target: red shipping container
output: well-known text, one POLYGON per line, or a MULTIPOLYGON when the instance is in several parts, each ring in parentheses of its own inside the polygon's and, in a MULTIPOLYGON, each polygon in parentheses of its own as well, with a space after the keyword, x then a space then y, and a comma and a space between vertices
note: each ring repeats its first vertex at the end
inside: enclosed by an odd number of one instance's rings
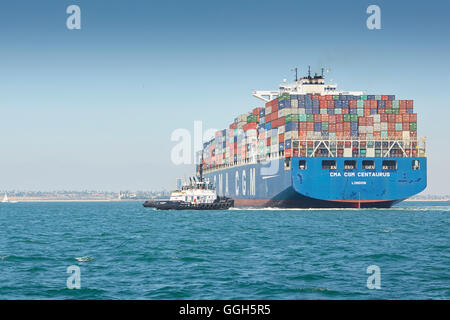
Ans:
POLYGON ((378 100, 367 100, 365 101, 370 101, 370 107, 372 108, 376 108, 378 104, 377 101, 378 100))
POLYGON ((245 131, 252 129, 256 129, 257 127, 257 123, 255 122, 251 122, 253 123, 248 123, 243 127, 244 131, 245 131))
POLYGON ((407 104, 406 100, 399 100, 399 107, 403 107, 406 108, 407 104))
POLYGON ((386 101, 385 102, 385 107, 388 108, 392 108, 392 104, 393 106, 392 101, 393 100, 388 100, 386 101))
POLYGON ((403 118, 402 120, 402 115, 400 114, 396 114, 395 117, 395 122, 399 123, 402 122, 403 118))
POLYGON ((266 146, 270 146, 271 144, 271 137, 268 137, 266 140, 266 146))
POLYGON ((336 126, 336 132, 342 132, 343 130, 343 123, 337 123, 336 126))
POLYGON ((381 132, 377 131, 375 131, 374 130, 373 135, 375 139, 380 139, 381 137, 381 132))
POLYGON ((336 124, 330 124, 329 126, 329 130, 327 131, 332 132, 336 132, 336 124))
POLYGON ((378 114, 384 114, 385 113, 385 109, 383 108, 378 108, 377 111, 378 114))
POLYGON ((321 115, 319 114, 314 114, 314 122, 321 122, 321 115))
POLYGON ((370 113, 370 108, 365 108, 364 111, 364 116, 370 116, 371 112, 370 113))
POLYGON ((407 100, 406 104, 407 108, 413 108, 413 100, 407 100))
POLYGON ((321 117, 321 121, 324 122, 328 122, 329 120, 329 115, 327 114, 322 114, 321 117))
POLYGON ((361 126, 365 126, 366 124, 366 117, 360 117, 362 116, 358 117, 358 124, 361 126))
POLYGON ((343 130, 346 131, 350 131, 351 126, 350 122, 344 122, 343 125, 343 130))
POLYGON ((395 116, 397 115, 393 114, 388 114, 388 122, 391 123, 395 123, 395 116))
POLYGON ((307 124, 307 131, 313 131, 314 129, 314 122, 306 122, 307 124))
POLYGON ((260 110, 262 110, 262 108, 257 107, 259 108, 254 108, 252 111, 252 115, 259 115, 260 110))
POLYGON ((383 122, 388 122, 388 114, 381 114, 380 117, 380 121, 383 122))
POLYGON ((285 154, 284 152, 285 157, 292 157, 292 149, 285 149, 285 154))
POLYGON ((278 138, 280 143, 283 142, 284 142, 284 133, 280 134, 279 133, 278 138))
POLYGON ((410 137, 412 138, 416 138, 417 136, 417 131, 410 131, 410 137))
POLYGON ((233 124, 230 124, 229 128, 232 129, 236 129, 237 128, 237 124, 235 123, 231 123, 233 124))
POLYGON ((307 132, 305 131, 300 131, 298 132, 299 138, 300 139, 305 139, 307 135, 307 132))
POLYGON ((366 139, 366 134, 364 133, 360 133, 359 136, 360 139, 366 139))
POLYGON ((374 121, 373 117, 370 117, 366 118, 366 125, 368 126, 372 126, 374 125, 374 121))
POLYGON ((389 122, 388 125, 388 131, 395 131, 395 122, 389 122))
POLYGON ((364 109, 371 107, 370 106, 370 100, 364 100, 363 103, 364 109))
POLYGON ((341 114, 337 114, 339 115, 335 115, 336 119, 336 123, 342 123, 343 121, 343 115, 341 114))
POLYGON ((335 124, 336 122, 336 116, 334 115, 328 115, 328 120, 330 124, 335 124))
POLYGON ((410 113, 410 117, 409 121, 412 122, 417 122, 417 115, 416 113, 412 113, 411 115, 410 113))
POLYGON ((349 103, 349 107, 352 108, 357 108, 357 104, 356 100, 349 100, 348 103, 349 103))
POLYGON ((404 114, 402 116, 402 121, 405 122, 409 122, 410 117, 408 113, 404 114))
POLYGON ((402 129, 405 130, 409 130, 409 122, 403 122, 402 125, 402 129))
POLYGON ((312 100, 319 100, 320 95, 318 94, 313 94, 312 96, 312 100))
POLYGON ((381 98, 383 100, 388 100, 388 95, 382 95, 381 98))
POLYGON ((349 112, 349 108, 342 108, 341 111, 342 109, 342 114, 348 114, 349 112))
POLYGON ((299 122, 299 129, 302 130, 306 131, 307 129, 307 123, 305 122, 299 122))

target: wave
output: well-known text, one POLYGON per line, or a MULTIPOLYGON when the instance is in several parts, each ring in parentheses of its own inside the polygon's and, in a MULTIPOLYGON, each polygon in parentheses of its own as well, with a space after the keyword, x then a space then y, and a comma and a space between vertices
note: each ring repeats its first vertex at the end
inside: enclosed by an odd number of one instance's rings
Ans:
POLYGON ((94 260, 94 258, 93 257, 86 256, 82 257, 77 257, 74 259, 80 262, 86 262, 94 260))

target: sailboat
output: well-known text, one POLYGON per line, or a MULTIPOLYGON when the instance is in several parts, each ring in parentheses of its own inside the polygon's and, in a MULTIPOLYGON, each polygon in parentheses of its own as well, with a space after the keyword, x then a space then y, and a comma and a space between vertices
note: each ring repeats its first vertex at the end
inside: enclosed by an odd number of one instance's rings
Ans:
POLYGON ((8 198, 8 197, 6 192, 2 201, 2 203, 17 203, 17 201, 10 201, 8 198))

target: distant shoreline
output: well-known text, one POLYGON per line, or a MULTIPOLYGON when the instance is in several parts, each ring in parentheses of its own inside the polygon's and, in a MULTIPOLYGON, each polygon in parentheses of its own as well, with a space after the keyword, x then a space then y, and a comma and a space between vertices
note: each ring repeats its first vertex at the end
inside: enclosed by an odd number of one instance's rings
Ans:
MULTIPOLYGON (((11 201, 15 201, 15 203, 27 202, 117 202, 115 203, 124 202, 142 202, 147 201, 142 199, 138 200, 126 199, 127 200, 107 199, 22 199, 15 199, 13 198, 9 200, 11 201)), ((406 202, 449 202, 450 200, 450 199, 443 199, 439 200, 435 199, 407 199, 403 201, 406 202)))

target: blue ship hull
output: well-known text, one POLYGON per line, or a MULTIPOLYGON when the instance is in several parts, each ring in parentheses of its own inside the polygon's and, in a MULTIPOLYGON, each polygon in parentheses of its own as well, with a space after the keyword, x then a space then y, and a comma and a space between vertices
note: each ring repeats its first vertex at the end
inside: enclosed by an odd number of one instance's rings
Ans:
POLYGON ((357 208, 372 207, 387 208, 424 190, 427 184, 427 162, 425 157, 413 158, 372 158, 368 157, 360 158, 339 157, 333 158, 307 157, 309 158, 293 157, 287 166, 284 159, 278 159, 263 163, 255 163, 223 168, 205 173, 204 177, 214 182, 218 195, 230 197, 235 200, 235 206, 268 207, 297 208, 357 208), (383 169, 383 163, 387 160, 396 161, 396 169, 383 169), (357 169, 344 169, 344 161, 355 160, 357 169), (322 161, 335 161, 335 169, 324 169, 322 161), (362 161, 374 161, 375 169, 363 169, 362 161), (419 161, 419 168, 412 168, 415 160, 419 161))

